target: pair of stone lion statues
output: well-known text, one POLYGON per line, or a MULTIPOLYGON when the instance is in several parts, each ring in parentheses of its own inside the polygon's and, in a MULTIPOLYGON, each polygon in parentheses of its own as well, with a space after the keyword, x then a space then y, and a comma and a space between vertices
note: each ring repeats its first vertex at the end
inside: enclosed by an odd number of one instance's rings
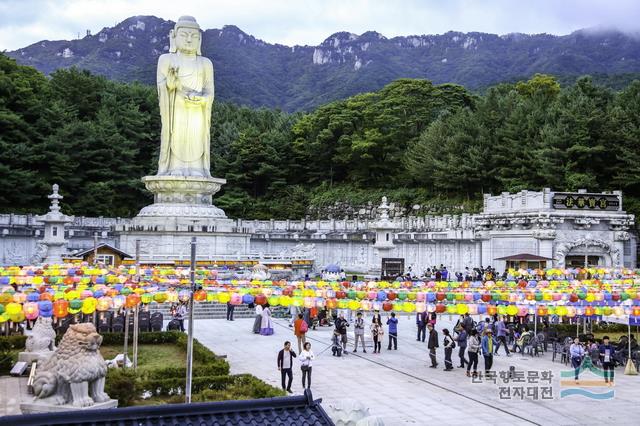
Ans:
POLYGON ((92 323, 83 323, 70 325, 57 348, 53 347, 55 334, 49 322, 49 327, 39 320, 34 327, 34 337, 30 339, 27 349, 56 349, 51 354, 39 363, 33 383, 33 388, 36 401, 46 404, 57 405, 70 405, 76 407, 86 407, 111 400, 104 390, 107 366, 99 350, 102 340, 95 327, 92 323))

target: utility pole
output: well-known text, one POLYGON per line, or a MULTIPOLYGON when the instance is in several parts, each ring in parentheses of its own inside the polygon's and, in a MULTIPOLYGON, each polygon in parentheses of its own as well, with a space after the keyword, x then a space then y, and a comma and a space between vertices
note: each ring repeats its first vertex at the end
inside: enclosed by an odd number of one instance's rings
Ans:
POLYGON ((96 232, 94 232, 94 257, 93 261, 94 265, 97 265, 97 257, 98 239, 98 233, 96 232))
MULTIPOLYGON (((137 369, 138 353, 138 345, 139 323, 139 308, 140 304, 136 304, 134 311, 134 319, 133 342, 133 366, 134 370, 137 369)), ((136 263, 135 276, 135 281, 139 286, 140 280, 140 241, 139 239, 136 240, 135 259, 136 263)))
POLYGON ((188 313, 189 317, 188 322, 188 334, 187 355, 186 388, 185 396, 186 398, 186 403, 191 403, 192 380, 193 342, 193 307, 194 303, 195 281, 196 253, 196 237, 192 237, 191 243, 190 276, 191 289, 189 297, 188 313))

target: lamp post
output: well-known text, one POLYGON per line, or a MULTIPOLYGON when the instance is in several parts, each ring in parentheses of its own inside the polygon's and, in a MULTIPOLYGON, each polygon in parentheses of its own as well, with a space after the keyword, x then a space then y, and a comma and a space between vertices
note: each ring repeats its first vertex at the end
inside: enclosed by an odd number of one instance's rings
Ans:
MULTIPOLYGON (((134 370, 137 369, 138 353, 139 315, 139 304, 137 304, 134 310, 133 351, 133 366, 134 370)), ((136 263, 135 276, 136 284, 139 284, 140 280, 140 241, 138 238, 136 241, 136 246, 135 259, 136 263)))
POLYGON ((192 377, 193 345, 193 309, 194 303, 195 281, 196 251, 196 237, 192 237, 191 243, 190 276, 191 289, 189 297, 188 313, 189 317, 188 322, 187 364, 186 375, 186 382, 185 403, 191 403, 192 377))

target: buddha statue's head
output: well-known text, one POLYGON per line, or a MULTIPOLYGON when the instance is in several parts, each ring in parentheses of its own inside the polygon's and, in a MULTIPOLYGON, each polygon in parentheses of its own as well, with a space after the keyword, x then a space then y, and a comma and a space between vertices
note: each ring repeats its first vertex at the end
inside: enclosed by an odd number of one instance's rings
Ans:
POLYGON ((169 40, 170 38, 170 53, 174 53, 178 51, 189 54, 201 55, 201 51, 202 33, 200 27, 193 16, 181 16, 176 23, 174 29, 170 31, 169 40))

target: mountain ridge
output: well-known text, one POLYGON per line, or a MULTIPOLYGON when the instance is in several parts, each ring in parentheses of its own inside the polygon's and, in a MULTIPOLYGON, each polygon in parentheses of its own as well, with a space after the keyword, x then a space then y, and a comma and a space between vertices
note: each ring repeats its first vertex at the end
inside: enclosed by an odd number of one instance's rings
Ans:
MULTIPOLYGON (((457 83, 474 90, 514 78, 528 77, 536 73, 547 73, 559 76, 590 74, 618 75, 640 73, 640 37, 615 30, 580 29, 567 35, 513 33, 502 35, 479 32, 450 31, 443 34, 398 36, 389 38, 375 31, 367 31, 359 35, 346 31, 335 32, 316 46, 272 44, 248 34, 235 25, 226 25, 219 29, 205 29, 203 40, 203 54, 213 60, 216 73, 216 90, 219 99, 253 107, 270 107, 290 111, 311 109, 328 102, 362 92, 373 91, 398 78, 425 78, 437 83, 457 83)), ((74 66, 120 81, 154 84, 157 57, 168 50, 168 34, 175 22, 152 16, 132 16, 112 27, 105 27, 97 33, 75 40, 44 40, 7 53, 21 64, 34 66, 47 75, 59 68, 74 66)))

